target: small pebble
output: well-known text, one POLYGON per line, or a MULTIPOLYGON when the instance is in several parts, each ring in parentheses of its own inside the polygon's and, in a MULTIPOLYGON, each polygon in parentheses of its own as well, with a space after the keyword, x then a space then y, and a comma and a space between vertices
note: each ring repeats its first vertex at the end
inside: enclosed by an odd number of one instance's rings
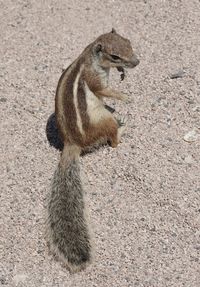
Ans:
POLYGON ((191 155, 187 155, 184 160, 186 160, 184 161, 188 164, 192 164, 193 162, 194 161, 192 156, 191 155))
POLYGON ((184 139, 186 142, 192 142, 196 141, 199 137, 199 136, 198 132, 196 128, 194 128, 194 129, 185 134, 184 139))
POLYGON ((172 79, 181 78, 183 77, 185 73, 184 70, 179 70, 174 73, 170 75, 171 80, 172 79))

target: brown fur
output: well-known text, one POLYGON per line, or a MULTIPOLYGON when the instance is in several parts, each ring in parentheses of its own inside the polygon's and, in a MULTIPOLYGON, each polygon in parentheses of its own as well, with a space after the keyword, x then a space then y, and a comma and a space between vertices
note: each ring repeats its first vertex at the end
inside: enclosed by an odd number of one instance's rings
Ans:
POLYGON ((118 143, 117 134, 118 128, 118 124, 116 120, 112 118, 108 119, 104 119, 97 125, 91 125, 89 129, 87 130, 86 137, 84 140, 83 145, 83 147, 87 147, 87 146, 95 144, 99 139, 103 138, 107 139, 111 141, 111 146, 115 148, 118 143))

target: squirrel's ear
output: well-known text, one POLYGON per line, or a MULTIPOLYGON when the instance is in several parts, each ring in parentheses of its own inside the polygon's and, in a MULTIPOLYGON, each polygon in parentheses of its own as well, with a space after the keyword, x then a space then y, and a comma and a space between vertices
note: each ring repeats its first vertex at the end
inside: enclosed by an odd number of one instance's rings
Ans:
POLYGON ((94 46, 93 51, 96 55, 97 54, 101 51, 102 51, 102 45, 99 43, 98 43, 94 46))
POLYGON ((117 33, 115 29, 113 27, 111 33, 115 33, 116 34, 117 33))

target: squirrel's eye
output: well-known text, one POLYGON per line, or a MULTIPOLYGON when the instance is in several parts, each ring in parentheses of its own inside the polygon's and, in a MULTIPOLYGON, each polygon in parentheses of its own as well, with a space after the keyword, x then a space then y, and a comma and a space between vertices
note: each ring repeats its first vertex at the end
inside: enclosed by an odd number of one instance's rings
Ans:
POLYGON ((120 57, 119 57, 115 55, 111 55, 112 59, 115 60, 120 60, 120 57))

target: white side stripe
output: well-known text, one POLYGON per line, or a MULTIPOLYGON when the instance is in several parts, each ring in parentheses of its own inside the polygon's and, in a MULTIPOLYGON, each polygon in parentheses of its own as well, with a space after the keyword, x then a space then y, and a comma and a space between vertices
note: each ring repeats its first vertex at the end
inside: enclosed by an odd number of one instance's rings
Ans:
POLYGON ((78 107, 78 98, 77 93, 79 80, 83 69, 83 64, 80 68, 80 72, 78 73, 73 86, 73 99, 76 112, 77 118, 77 125, 81 134, 85 134, 84 133, 82 125, 82 122, 80 114, 78 107))

